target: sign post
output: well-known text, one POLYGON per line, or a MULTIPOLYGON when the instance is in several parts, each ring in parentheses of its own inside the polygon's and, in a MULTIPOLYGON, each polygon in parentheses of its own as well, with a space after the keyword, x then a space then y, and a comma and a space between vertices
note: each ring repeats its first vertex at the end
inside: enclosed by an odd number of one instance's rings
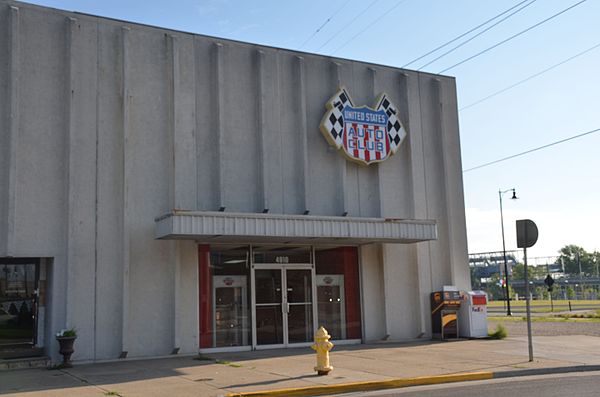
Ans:
POLYGON ((537 242, 538 236, 538 230, 536 224, 528 219, 525 220, 516 220, 517 238, 517 244, 518 248, 523 248, 524 252, 524 270, 526 303, 527 325, 528 338, 529 362, 533 361, 533 351, 531 327, 530 300, 528 275, 527 254, 527 248, 533 246, 537 242))

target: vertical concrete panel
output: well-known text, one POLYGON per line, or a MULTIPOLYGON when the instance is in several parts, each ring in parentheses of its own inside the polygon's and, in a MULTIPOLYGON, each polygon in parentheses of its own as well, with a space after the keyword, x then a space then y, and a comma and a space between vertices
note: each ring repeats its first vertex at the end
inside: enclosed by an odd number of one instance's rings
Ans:
MULTIPOLYGON (((18 204, 15 210, 15 240, 13 255, 18 256, 52 256, 58 252, 64 252, 66 233, 65 211, 67 201, 66 197, 64 173, 65 167, 65 139, 66 67, 65 29, 64 16, 55 14, 49 15, 44 11, 37 9, 29 9, 20 15, 20 30, 19 97, 18 103, 19 115, 18 140, 15 155, 19 163, 16 172, 14 189, 15 199, 18 204), (35 240, 35 248, 30 244, 35 240)), ((54 268, 62 273, 67 269, 54 268)))
POLYGON ((129 54, 130 104, 129 131, 127 144, 131 146, 125 153, 130 156, 130 170, 125 170, 128 204, 125 209, 127 225, 130 233, 129 246, 124 248, 129 251, 129 325, 125 336, 130 354, 136 356, 169 354, 173 348, 174 300, 174 266, 171 248, 174 242, 154 240, 154 217, 167 211, 170 203, 169 188, 171 174, 173 146, 169 136, 168 113, 170 102, 168 82, 165 78, 168 74, 168 38, 162 31, 139 27, 130 31, 129 54))
POLYGON ((441 105, 441 117, 443 154, 444 176, 446 195, 446 207, 448 227, 449 262, 452 284, 464 290, 470 290, 471 287, 467 243, 464 199, 461 155, 458 122, 458 115, 455 79, 443 79, 438 84, 438 94, 441 105))
POLYGON ((313 205, 312 194, 312 183, 309 171, 308 134, 307 126, 306 91, 306 69, 304 57, 295 56, 297 85, 295 94, 298 96, 298 113, 297 132, 301 141, 298 148, 301 152, 301 168, 298 169, 301 173, 300 179, 302 183, 303 200, 301 210, 305 214, 309 213, 313 205))
POLYGON ((430 247, 431 274, 433 290, 439 290, 444 285, 451 284, 449 249, 449 235, 446 206, 445 204, 446 198, 444 175, 442 131, 441 126, 441 108, 435 79, 428 75, 419 75, 420 82, 421 116, 423 143, 423 162, 425 173, 425 181, 428 213, 426 218, 435 219, 438 223, 438 240, 428 243, 430 247))
POLYGON ((226 200, 223 204, 228 212, 256 212, 258 201, 260 186, 259 182, 260 166, 257 143, 257 130, 256 97, 257 87, 255 53, 254 47, 248 46, 234 46, 227 44, 222 47, 222 79, 217 80, 222 86, 219 91, 222 91, 223 101, 221 110, 222 124, 221 132, 222 136, 221 161, 223 184, 223 189, 226 194, 226 200))
POLYGON ((412 339, 418 337, 421 332, 419 309, 418 305, 413 304, 418 294, 417 260, 413 247, 409 245, 399 244, 382 244, 382 250, 385 302, 386 333, 390 340, 412 339))
MULTIPOLYGON (((321 133, 319 127, 322 118, 326 111, 325 103, 338 91, 337 74, 338 76, 337 65, 332 64, 329 60, 315 57, 307 57, 305 61, 306 69, 306 97, 311 99, 306 101, 307 125, 308 171, 311 187, 311 215, 327 215, 331 214, 342 215, 345 210, 345 198, 343 192, 343 187, 345 175, 341 175, 342 162, 346 161, 341 154, 334 147, 330 146, 321 133)), ((345 172, 345 163, 343 167, 345 172)))
POLYGON ((170 109, 170 129, 172 140, 173 174, 171 179, 173 202, 170 208, 192 210, 196 208, 197 179, 195 129, 195 59, 193 49, 193 39, 188 36, 180 36, 169 34, 168 39, 169 66, 168 79, 170 87, 171 104, 170 109))
POLYGON ((176 340, 178 343, 174 346, 179 348, 179 354, 190 354, 198 351, 199 341, 199 315, 198 288, 199 284, 198 275, 198 263, 197 246, 194 241, 177 241, 177 258, 179 270, 176 294, 176 317, 177 331, 176 340))
MULTIPOLYGON (((283 175, 281 171, 284 160, 281 151, 282 142, 281 123, 281 115, 279 111, 280 86, 279 82, 281 77, 279 70, 279 50, 261 48, 260 68, 257 72, 262 80, 261 93, 257 106, 261 107, 262 139, 262 160, 265 195, 264 199, 270 213, 283 213, 283 175)), ((266 208, 258 209, 260 212, 266 208)))
MULTIPOLYGON (((66 231, 65 149, 66 130, 65 125, 66 80, 65 47, 66 30, 63 15, 49 15, 40 9, 20 8, 18 15, 18 57, 12 57, 11 66, 18 65, 18 98, 11 97, 12 104, 16 103, 19 110, 18 117, 14 112, 12 122, 18 133, 18 139, 11 144, 11 152, 18 161, 10 194, 14 195, 14 216, 14 241, 7 246, 14 256, 41 257, 53 257, 52 275, 49 289, 54 293, 47 317, 48 333, 56 332, 66 326, 66 301, 67 259, 65 255, 66 231)), ((48 352, 54 359, 58 346, 53 338, 48 345, 48 352)), ((16 26, 15 9, 11 9, 13 21, 8 26, 16 26)))
POLYGON ((226 181, 228 170, 225 161, 226 161, 225 124, 227 120, 226 116, 225 101, 225 77, 224 79, 225 68, 224 64, 227 50, 221 42, 215 42, 211 50, 212 65, 211 66, 213 78, 212 83, 212 90, 214 99, 214 112, 213 116, 214 134, 212 145, 217 156, 216 161, 216 183, 213 187, 216 195, 216 208, 223 211, 229 204, 228 188, 226 181))
POLYGON ((304 212, 304 196, 302 176, 303 170, 302 134, 298 127, 299 121, 300 98, 298 94, 298 66, 296 57, 288 53, 281 51, 279 55, 279 86, 280 132, 282 141, 280 150, 282 161, 281 166, 282 180, 283 184, 281 190, 283 197, 283 205, 282 212, 288 214, 300 214, 304 212))
POLYGON ((362 245, 359 250, 360 260, 361 292, 362 301, 363 327, 364 331, 363 338, 365 342, 370 342, 382 340, 386 335, 385 303, 384 290, 384 277, 381 252, 381 246, 377 244, 362 245))
POLYGON ((259 164, 258 171, 258 202, 256 208, 257 212, 270 212, 268 186, 270 171, 267 164, 268 150, 266 143, 266 130, 265 132, 267 110, 265 107, 265 93, 266 89, 265 72, 265 52, 261 50, 256 50, 254 54, 255 58, 256 78, 257 82, 256 87, 256 113, 257 117, 256 124, 257 140, 256 140, 259 164))
POLYGON ((67 110, 65 116, 67 136, 65 140, 66 156, 66 169, 67 211, 64 216, 68 228, 66 251, 68 270, 67 301, 67 325, 79 327, 78 347, 73 359, 95 359, 96 263, 96 153, 96 134, 97 48, 97 24, 78 20, 74 18, 65 18, 63 25, 67 33, 66 47, 67 68, 65 72, 68 76, 65 88, 67 110))
MULTIPOLYGON (((410 175, 411 170, 410 149, 406 137, 394 155, 385 161, 377 164, 379 183, 379 191, 381 206, 380 215, 384 217, 409 219, 413 217, 412 198, 412 187, 410 175)), ((382 69, 376 75, 373 93, 375 97, 385 92, 390 101, 395 105, 399 112, 398 117, 411 135, 408 123, 408 96, 405 77, 396 70, 382 69)))
MULTIPOLYGON (((364 165, 356 165, 354 174, 356 179, 354 189, 358 191, 358 196, 359 216, 366 217, 380 217, 379 181, 376 164, 372 164, 368 166, 364 165)), ((367 65, 355 62, 353 64, 353 83, 350 89, 350 94, 354 102, 354 106, 373 106, 376 99, 373 95, 373 79, 372 72, 367 65)))
MULTIPOLYGON (((337 158, 335 167, 338 168, 340 182, 338 186, 338 201, 340 205, 339 214, 347 213, 348 216, 358 216, 360 211, 357 173, 358 167, 355 163, 348 161, 344 155, 338 150, 329 146, 328 152, 337 158)), ((342 86, 349 88, 353 78, 353 66, 351 62, 332 62, 331 69, 332 76, 328 85, 331 89, 328 99, 342 86)))
POLYGON ((121 353, 124 300, 123 288, 124 282, 124 210, 124 111, 124 83, 123 32, 120 26, 98 24, 97 57, 98 61, 97 117, 97 238, 97 266, 96 359, 114 359, 121 353))
POLYGON ((6 39, 1 41, 0 53, 7 54, 0 66, 3 78, 1 79, 0 92, 4 105, 0 109, 0 120, 6 131, 0 135, 0 145, 3 149, 0 161, 0 186, 6 189, 7 194, 2 194, 0 198, 0 254, 8 256, 14 255, 15 244, 16 198, 17 154, 19 131, 19 74, 20 46, 19 10, 17 7, 7 6, 0 15, 1 21, 0 25, 6 28, 3 37, 6 39))
MULTIPOLYGON (((336 156, 335 167, 337 171, 338 185, 338 193, 337 197, 338 207, 338 213, 344 216, 350 215, 351 216, 348 205, 348 194, 347 171, 346 161, 338 149, 328 145, 327 151, 330 156, 336 156)), ((335 92, 343 86, 343 64, 336 62, 331 62, 331 75, 328 86, 330 87, 330 92, 335 92)), ((333 96, 329 93, 329 97, 333 96)))
POLYGON ((132 212, 130 206, 132 202, 131 194, 132 186, 133 152, 134 142, 131 123, 131 105, 134 99, 131 92, 132 74, 130 48, 130 27, 123 26, 120 31, 121 67, 121 118, 122 144, 123 184, 121 209, 122 213, 122 241, 121 245, 122 253, 122 300, 123 304, 121 326, 121 352, 120 357, 126 357, 130 349, 131 298, 131 226, 132 212))
POLYGON ((46 353, 53 362, 59 362, 62 357, 59 353, 59 345, 55 338, 55 334, 65 327, 65 320, 66 316, 65 303, 66 294, 64 293, 65 287, 65 279, 56 279, 63 277, 53 267, 58 266, 65 267, 65 258, 60 256, 56 256, 53 258, 45 258, 41 259, 46 263, 46 294, 47 298, 46 302, 45 321, 44 325, 45 329, 45 341, 46 353))
MULTIPOLYGON (((10 123, 11 105, 13 78, 10 65, 13 57, 14 47, 13 40, 11 40, 11 28, 9 25, 9 21, 11 10, 7 5, 0 8, 0 54, 7 54, 0 59, 0 126, 8 126, 10 123)), ((10 191, 9 181, 10 177, 9 165, 10 163, 10 154, 11 136, 10 129, 3 127, 3 133, 0 133, 0 189, 2 193, 0 196, 0 256, 6 256, 8 244, 8 210, 9 194, 3 193, 10 191)))
POLYGON ((261 58, 261 78, 263 82, 260 101, 263 129, 262 155, 264 171, 264 178, 265 200, 268 204, 269 213, 283 213, 284 192, 283 185, 283 175, 282 168, 285 160, 282 153, 283 137, 281 130, 282 115, 279 110, 281 93, 280 80, 280 63, 279 50, 264 48, 260 50, 265 54, 261 58))
MULTIPOLYGON (((0 54, 7 54, 0 59, 0 126, 7 126, 9 123, 11 92, 9 88, 11 82, 10 63, 12 47, 9 33, 11 30, 9 26, 8 20, 10 12, 10 8, 3 5, 0 9, 0 54)), ((0 134, 0 190, 3 194, 0 194, 0 256, 6 256, 7 251, 8 223, 8 203, 9 199, 8 194, 3 193, 9 191, 8 180, 9 182, 9 173, 10 133, 7 131, 0 134)))
POLYGON ((215 43, 200 37, 194 37, 194 44, 195 73, 196 129, 197 192, 197 201, 196 210, 217 210, 219 203, 219 191, 214 187, 219 185, 219 145, 216 141, 216 132, 217 124, 215 115, 217 103, 216 99, 215 70, 215 43))
MULTIPOLYGON (((420 96, 420 80, 417 73, 407 71, 404 79, 406 84, 407 100, 406 107, 402 106, 400 112, 405 118, 405 126, 408 130, 408 134, 404 143, 410 163, 410 182, 412 198, 413 215, 414 219, 429 219, 424 157, 421 104, 419 100, 420 96)), ((414 245, 417 262, 418 278, 418 298, 417 303, 419 308, 421 331, 427 335, 431 335, 431 324, 429 296, 433 289, 431 276, 430 243, 419 243, 414 245)))

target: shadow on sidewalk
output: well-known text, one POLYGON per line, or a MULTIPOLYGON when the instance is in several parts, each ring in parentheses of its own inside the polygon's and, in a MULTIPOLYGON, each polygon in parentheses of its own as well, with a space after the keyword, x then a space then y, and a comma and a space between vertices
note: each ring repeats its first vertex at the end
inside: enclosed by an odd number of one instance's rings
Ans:
MULTIPOLYGON (((213 353, 205 353, 201 355, 219 360, 234 361, 244 361, 286 357, 290 357, 306 355, 314 356, 314 351, 309 347, 293 347, 289 348, 260 350, 237 352, 213 353)), ((426 340, 399 342, 385 342, 364 344, 346 345, 337 345, 332 341, 335 345, 332 354, 336 353, 382 349, 405 348, 434 345, 464 341, 467 339, 461 339, 449 341, 444 341, 427 339, 426 340)))
POLYGON ((280 379, 265 381, 249 383, 232 384, 227 386, 227 388, 237 388, 253 386, 270 385, 293 380, 303 380, 313 378, 318 378, 322 376, 315 374, 309 375, 304 375, 293 377, 288 377, 280 379))

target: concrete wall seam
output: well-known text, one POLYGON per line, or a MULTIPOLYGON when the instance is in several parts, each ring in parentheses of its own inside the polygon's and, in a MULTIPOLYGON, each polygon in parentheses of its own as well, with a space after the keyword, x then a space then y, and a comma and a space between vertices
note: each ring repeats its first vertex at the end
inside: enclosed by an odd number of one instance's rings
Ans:
POLYGON ((8 129, 9 142, 7 155, 8 161, 8 194, 7 213, 6 246, 5 250, 7 256, 13 256, 15 252, 16 229, 15 225, 16 221, 17 205, 17 162, 19 131, 19 103, 20 97, 19 93, 20 81, 19 71, 20 49, 20 27, 19 8, 10 5, 9 10, 8 44, 9 50, 9 83, 8 90, 9 94, 8 129))

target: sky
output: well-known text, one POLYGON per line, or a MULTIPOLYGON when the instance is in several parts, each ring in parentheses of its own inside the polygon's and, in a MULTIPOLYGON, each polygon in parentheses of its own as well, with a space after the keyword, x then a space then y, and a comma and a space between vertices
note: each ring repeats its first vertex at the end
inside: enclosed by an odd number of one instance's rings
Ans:
MULTIPOLYGON (((172 0, 168 2, 153 0, 35 0, 27 2, 72 11, 81 12, 200 34, 393 66, 401 67, 514 6, 512 11, 406 68, 455 76, 457 85, 463 171, 471 168, 600 128, 600 46, 500 94, 467 108, 463 108, 600 44, 600 0, 503 0, 348 0, 312 1, 172 0), (436 61, 422 67, 430 61, 517 10, 515 14, 436 61), (490 50, 457 66, 452 66, 493 46, 490 50), (570 7, 574 7, 536 27, 531 27, 570 7)), ((531 219, 538 225, 539 241, 527 251, 530 257, 554 256, 566 244, 576 244, 589 251, 600 250, 600 134, 594 133, 505 161, 463 173, 469 253, 502 251, 502 242, 498 191, 515 188, 519 200, 510 200, 512 192, 503 194, 504 224, 507 250, 516 250, 515 223, 516 219, 531 219)))

